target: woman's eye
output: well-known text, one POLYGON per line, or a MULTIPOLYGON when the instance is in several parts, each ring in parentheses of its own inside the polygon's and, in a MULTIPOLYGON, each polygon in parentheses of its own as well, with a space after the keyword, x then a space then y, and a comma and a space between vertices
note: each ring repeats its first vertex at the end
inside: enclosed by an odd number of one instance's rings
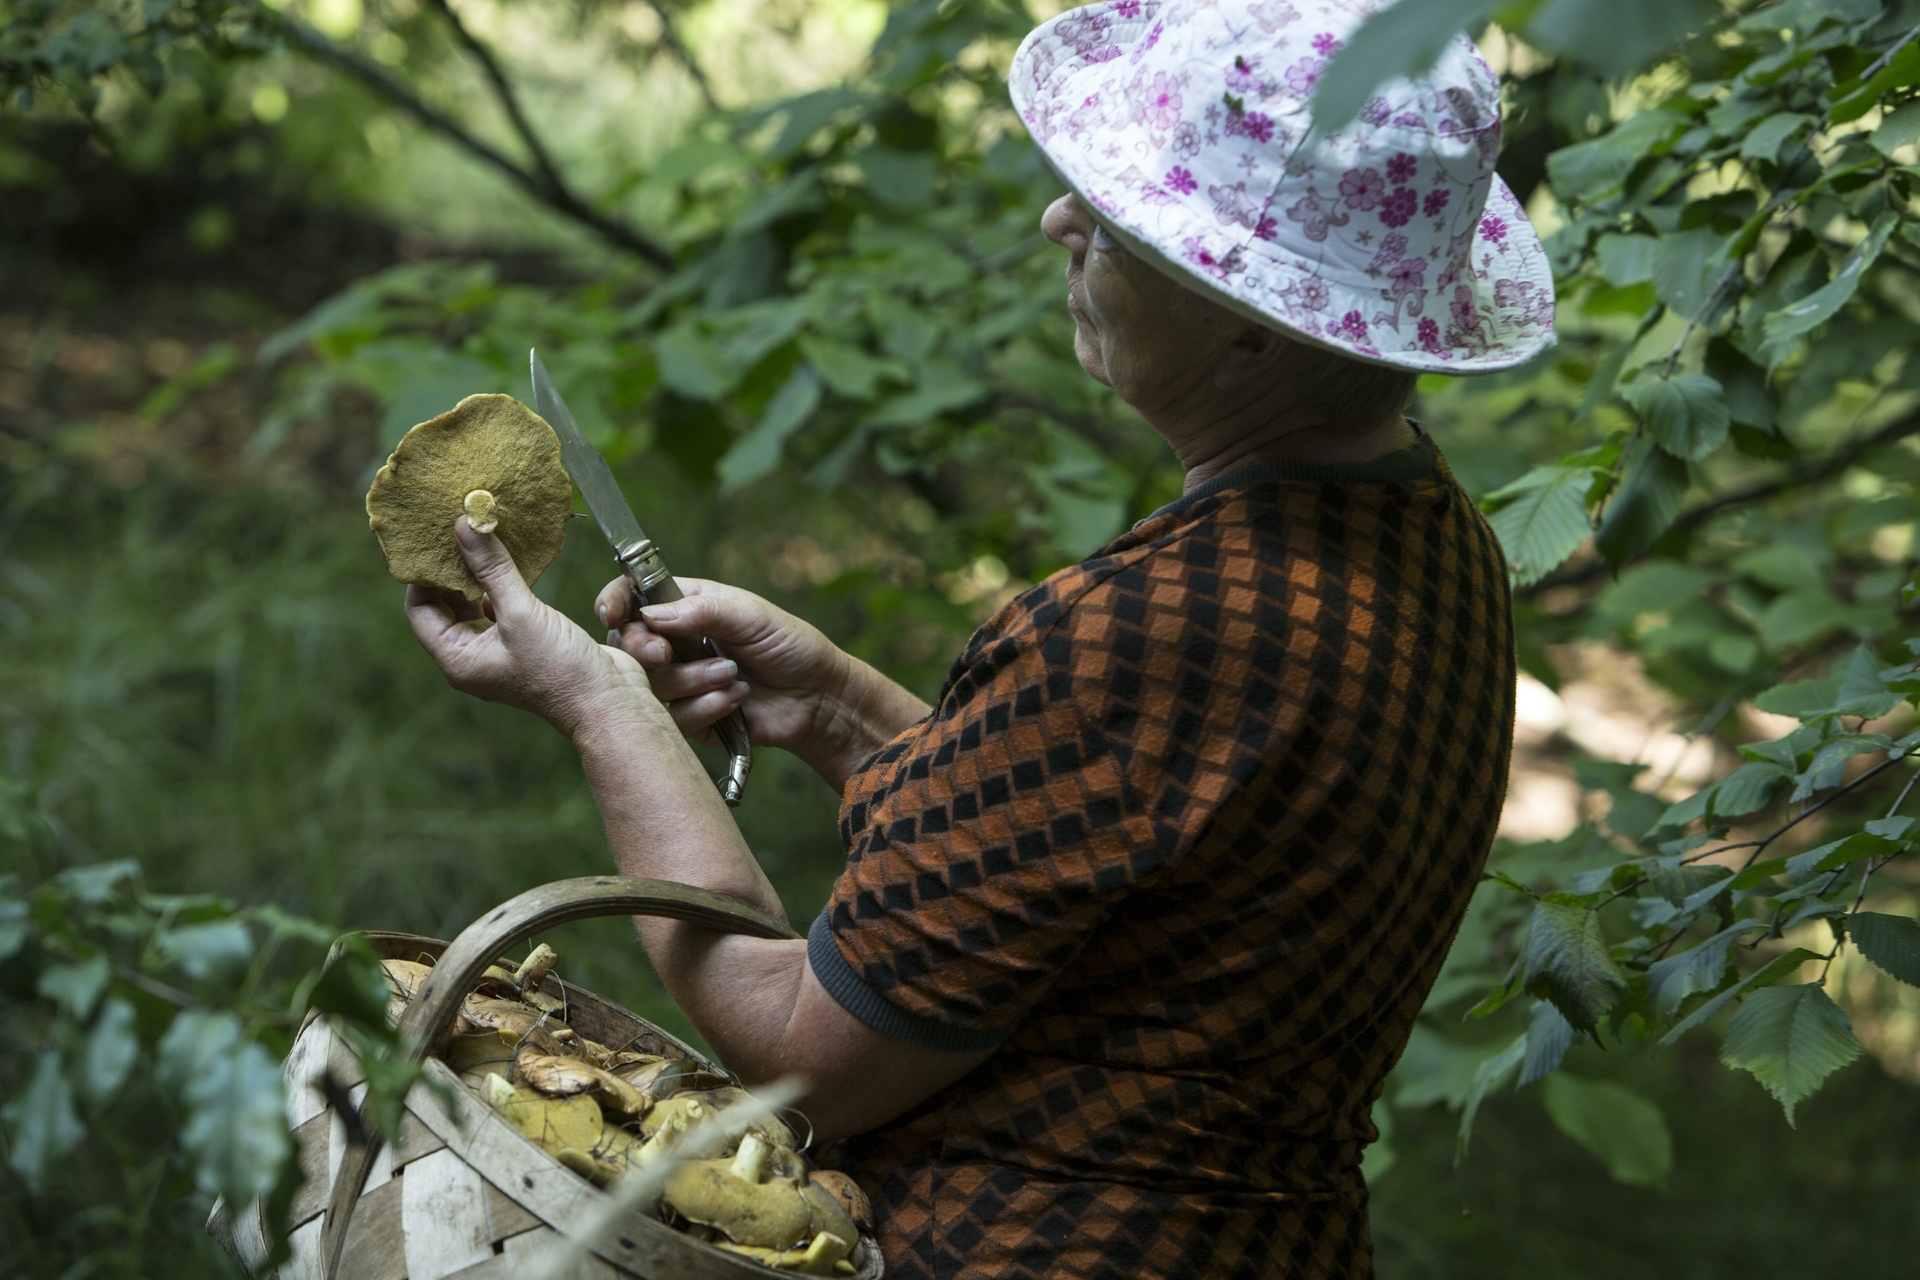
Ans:
POLYGON ((1096 223, 1092 238, 1092 244, 1095 249, 1104 252, 1113 252, 1120 248, 1119 242, 1103 226, 1096 223))

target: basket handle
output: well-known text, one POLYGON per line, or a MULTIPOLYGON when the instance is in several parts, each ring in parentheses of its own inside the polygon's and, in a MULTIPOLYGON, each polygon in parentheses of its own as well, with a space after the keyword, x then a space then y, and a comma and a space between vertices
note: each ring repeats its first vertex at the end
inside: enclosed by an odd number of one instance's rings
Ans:
MULTIPOLYGON (((465 998, 489 965, 503 952, 541 930, 581 919, 623 914, 683 920, 716 931, 770 939, 797 939, 799 935, 775 917, 722 894, 671 881, 619 876, 589 876, 553 882, 522 893, 472 923, 448 946, 405 1011, 398 1029, 409 1065, 418 1065, 454 1024, 465 998)), ((347 1147, 333 1185, 322 1233, 323 1276, 335 1280, 352 1216, 383 1140, 363 1107, 358 1128, 368 1140, 347 1147)))

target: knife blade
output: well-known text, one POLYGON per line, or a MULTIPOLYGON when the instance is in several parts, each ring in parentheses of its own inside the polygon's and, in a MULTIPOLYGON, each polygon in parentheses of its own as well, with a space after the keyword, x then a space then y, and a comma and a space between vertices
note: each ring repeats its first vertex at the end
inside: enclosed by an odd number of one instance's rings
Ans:
MULTIPOLYGON (((530 363, 536 410, 554 430, 560 442, 563 464, 614 552, 615 560, 633 585, 639 604, 662 604, 685 598, 655 545, 644 534, 602 454, 585 438, 535 350, 530 350, 530 363)), ((717 781, 728 806, 738 805, 751 767, 751 741, 744 714, 737 708, 713 726, 730 759, 728 773, 717 781)), ((669 638, 676 660, 686 663, 720 655, 709 639, 682 636, 669 638)))

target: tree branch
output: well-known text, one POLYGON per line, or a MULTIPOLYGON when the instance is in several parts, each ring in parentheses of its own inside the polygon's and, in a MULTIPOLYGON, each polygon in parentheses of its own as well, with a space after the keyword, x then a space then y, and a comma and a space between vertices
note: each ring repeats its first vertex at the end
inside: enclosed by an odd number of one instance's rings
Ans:
POLYGON ((683 66, 695 82, 710 111, 717 111, 721 109, 704 72, 680 38, 667 9, 659 0, 642 0, 653 11, 661 25, 661 44, 667 48, 683 66))
MULTIPOLYGON (((1906 437, 1920 434, 1920 413, 1895 421, 1838 449, 1821 460, 1793 470, 1777 480, 1733 490, 1686 510, 1671 523, 1669 531, 1694 529, 1727 509, 1759 501, 1786 491, 1833 477, 1873 450, 1906 437)), ((1532 598, 1556 587, 1584 584, 1609 572, 1607 563, 1597 556, 1583 564, 1514 590, 1517 597, 1532 598)))
POLYGON ((555 167, 549 153, 525 114, 513 89, 502 68, 489 49, 472 34, 446 0, 429 0, 430 4, 441 12, 459 40, 480 64, 492 85, 495 94, 513 127, 532 157, 536 167, 553 191, 571 196, 568 186, 555 167))
POLYGON ((419 97, 414 90, 365 57, 337 45, 317 31, 291 19, 281 18, 277 25, 289 43, 345 73, 485 163, 491 165, 548 208, 588 228, 615 247, 638 256, 663 271, 672 271, 676 264, 672 252, 633 229, 590 208, 563 185, 555 187, 545 174, 527 169, 419 97))

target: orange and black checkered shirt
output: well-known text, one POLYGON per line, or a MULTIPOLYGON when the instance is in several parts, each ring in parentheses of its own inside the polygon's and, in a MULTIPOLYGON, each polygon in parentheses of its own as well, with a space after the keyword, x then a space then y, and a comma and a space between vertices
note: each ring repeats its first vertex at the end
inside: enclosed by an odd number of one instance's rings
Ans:
POLYGON ((961 1051, 998 1046, 978 1069, 896 1120, 841 1146, 836 1157, 872 1194, 891 1277, 1173 1277, 1359 1280, 1372 1274, 1361 1151, 1376 1135, 1368 1116, 1453 938, 1491 843, 1505 788, 1516 682, 1506 571, 1495 537, 1425 437, 1415 446, 1363 467, 1260 467, 1203 487, 1007 605, 968 642, 930 716, 895 739, 848 782, 841 816, 849 862, 810 937, 810 964, 827 989, 865 1023, 909 1042, 961 1051))

